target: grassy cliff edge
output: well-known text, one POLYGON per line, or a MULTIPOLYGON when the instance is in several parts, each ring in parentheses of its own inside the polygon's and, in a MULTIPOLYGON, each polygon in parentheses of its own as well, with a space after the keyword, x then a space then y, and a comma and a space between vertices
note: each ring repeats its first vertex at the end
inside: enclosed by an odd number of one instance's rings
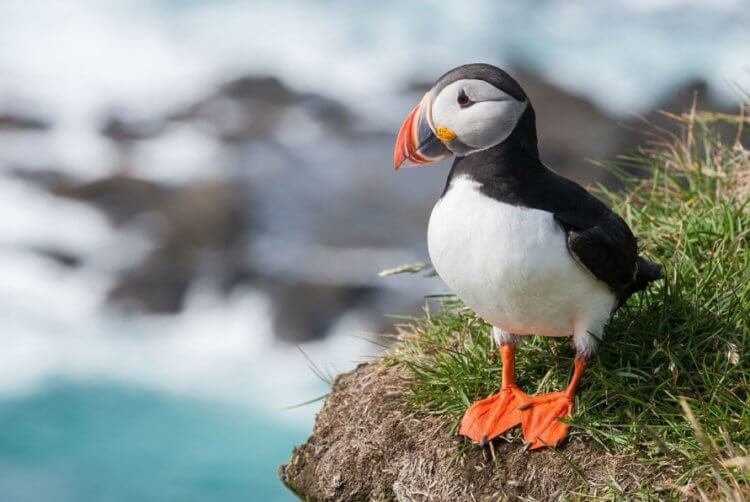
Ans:
MULTIPOLYGON (((296 449, 290 463, 279 470, 283 481, 309 500, 446 500, 524 497, 534 499, 635 496, 644 498, 675 499, 688 498, 741 500, 750 496, 750 202, 750 152, 747 148, 747 117, 691 112, 670 118, 680 126, 681 134, 655 134, 646 149, 618 163, 626 190, 601 193, 634 230, 644 255, 665 265, 666 279, 628 301, 609 324, 599 355, 584 379, 572 423, 572 437, 561 450, 524 452, 518 430, 482 449, 454 436, 457 425, 468 404, 497 390, 501 367, 486 324, 454 300, 445 297, 437 311, 400 324, 396 342, 385 357, 338 378, 307 443, 296 449)), ((573 353, 568 342, 534 336, 518 350, 518 383, 530 393, 562 388, 568 379, 573 353)))

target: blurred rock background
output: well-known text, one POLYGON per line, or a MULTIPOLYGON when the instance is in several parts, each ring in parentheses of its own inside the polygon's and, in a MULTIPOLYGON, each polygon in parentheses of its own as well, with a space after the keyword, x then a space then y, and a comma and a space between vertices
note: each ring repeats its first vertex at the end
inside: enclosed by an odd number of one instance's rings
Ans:
MULTIPOLYGON (((376 276, 379 269, 426 257, 424 233, 428 216, 446 176, 446 165, 425 172, 396 175, 389 170, 395 129, 380 128, 330 96, 296 93, 276 77, 247 75, 221 84, 214 92, 183 108, 137 121, 118 115, 106 115, 98 132, 115 153, 108 175, 86 180, 46 166, 8 166, 8 174, 60 198, 78 201, 102 214, 115 229, 141 229, 148 237, 149 250, 128 267, 118 270, 106 301, 129 312, 174 313, 181 311, 190 285, 200 276, 210 277, 224 294, 243 285, 255 286, 272 297, 276 336, 293 343, 323 337, 334 320, 344 312, 359 306, 386 329, 385 313, 405 309, 411 313, 420 299, 413 289, 398 290, 399 298, 389 302, 393 287, 376 276), (157 141, 179 127, 190 127, 214 144, 223 159, 222 174, 183 180, 176 186, 142 176, 135 165, 142 145, 157 141), (316 128, 314 141, 292 141, 299 127, 316 128)), ((666 126, 666 120, 659 120, 658 110, 684 111, 696 97, 699 106, 727 110, 730 105, 714 102, 704 81, 685 82, 640 116, 615 117, 583 97, 567 92, 526 69, 509 68, 527 90, 535 106, 544 161, 559 172, 588 185, 616 186, 615 176, 591 161, 616 161, 618 155, 633 152, 646 138, 641 132, 647 124, 666 126)), ((52 126, 42 118, 7 114, 3 129, 15 133, 29 129, 39 135, 52 126)), ((41 247, 31 250, 69 267, 86 267, 85 258, 56 247, 41 247)), ((403 95, 416 103, 431 84, 412 85, 403 95)))

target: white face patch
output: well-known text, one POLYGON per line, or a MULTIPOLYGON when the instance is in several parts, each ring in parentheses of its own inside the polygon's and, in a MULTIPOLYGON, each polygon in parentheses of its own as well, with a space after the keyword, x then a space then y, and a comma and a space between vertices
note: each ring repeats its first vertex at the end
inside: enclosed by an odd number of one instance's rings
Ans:
POLYGON ((456 140, 445 144, 449 149, 459 155, 465 155, 472 152, 487 149, 504 141, 511 133, 528 105, 528 101, 520 101, 483 80, 473 79, 462 79, 447 85, 433 98, 431 109, 432 126, 434 131, 441 127, 447 127, 456 134, 456 140))

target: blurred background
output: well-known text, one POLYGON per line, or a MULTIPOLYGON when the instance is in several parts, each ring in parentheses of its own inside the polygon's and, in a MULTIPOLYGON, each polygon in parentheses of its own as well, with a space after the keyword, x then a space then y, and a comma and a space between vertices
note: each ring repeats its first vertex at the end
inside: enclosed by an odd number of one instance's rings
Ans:
POLYGON ((377 277, 381 269, 427 259, 425 232, 429 211, 444 185, 448 165, 392 172, 392 143, 401 120, 440 74, 461 63, 482 61, 504 66, 522 82, 536 107, 543 161, 581 182, 611 182, 611 176, 585 159, 610 160, 641 143, 639 115, 658 122, 657 108, 683 110, 698 90, 702 107, 734 111, 750 74, 750 6, 744 1, 639 0, 551 2, 312 1, 216 0, 0 0, 0 323, 0 501, 293 500, 274 471, 310 433, 320 402, 289 409, 328 392, 309 365, 329 375, 346 370, 381 351, 377 334, 389 331, 393 315, 417 313, 426 295, 446 291, 438 279, 415 276, 377 277))

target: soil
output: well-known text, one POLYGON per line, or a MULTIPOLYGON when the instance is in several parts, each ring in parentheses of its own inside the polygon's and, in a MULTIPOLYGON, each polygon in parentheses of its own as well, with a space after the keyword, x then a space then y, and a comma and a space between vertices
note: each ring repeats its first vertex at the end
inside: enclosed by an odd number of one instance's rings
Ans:
POLYGON ((667 473, 651 471, 634 456, 615 456, 583 437, 574 437, 560 450, 526 451, 520 440, 509 441, 501 438, 493 443, 494 459, 491 450, 467 444, 466 440, 452 434, 444 417, 413 413, 404 401, 408 391, 409 377, 405 369, 377 361, 361 365, 351 372, 339 376, 316 421, 313 434, 306 443, 296 448, 289 463, 280 467, 279 474, 283 482, 303 499, 315 501, 397 500, 401 501, 516 500, 556 500, 583 495, 613 497, 613 486, 624 492, 632 492, 645 483, 659 483, 667 473))

